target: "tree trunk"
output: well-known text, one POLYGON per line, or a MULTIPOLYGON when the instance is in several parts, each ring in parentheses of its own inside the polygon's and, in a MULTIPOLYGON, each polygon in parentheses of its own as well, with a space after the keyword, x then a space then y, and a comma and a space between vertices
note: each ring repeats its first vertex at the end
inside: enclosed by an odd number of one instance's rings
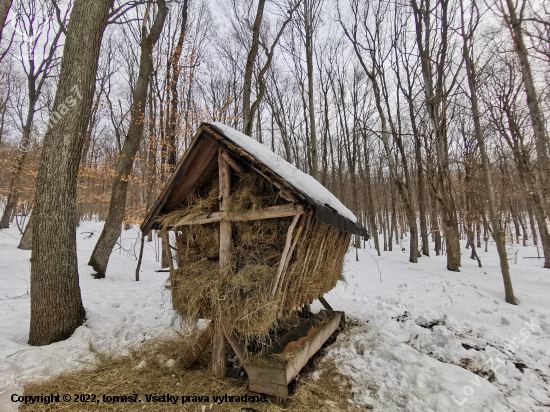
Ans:
POLYGON ((259 0, 255 20, 252 29, 252 42, 247 57, 244 76, 243 91, 243 133, 249 136, 251 136, 253 128, 253 114, 251 111, 252 78, 253 74, 254 64, 258 53, 259 45, 260 28, 263 16, 263 12, 265 3, 265 0, 259 0))
POLYGON ((74 223, 76 208, 76 189, 79 165, 94 93, 99 54, 103 34, 113 0, 97 0, 92 2, 75 0, 68 25, 56 94, 53 105, 54 113, 60 113, 59 119, 45 135, 37 179, 36 201, 34 210, 35 218, 32 243, 31 272, 31 304, 29 345, 45 345, 68 338, 85 319, 85 313, 80 294, 76 248, 76 233, 74 223))
POLYGON ((11 8, 12 0, 0 0, 0 43, 2 39, 3 30, 5 26, 6 19, 10 9, 11 8))
MULTIPOLYGON (((167 142, 168 146, 167 163, 170 175, 174 171, 177 164, 177 152, 176 131, 178 104, 178 88, 177 90, 180 72, 179 62, 183 46, 183 42, 187 28, 188 4, 188 0, 184 0, 182 7, 182 19, 180 32, 178 42, 175 49, 170 57, 172 70, 172 75, 170 81, 170 91, 171 95, 170 106, 166 131, 167 142)), ((151 73, 152 71, 152 62, 151 64, 151 73)))
POLYGON ((467 78, 470 91, 470 97, 474 128, 476 138, 480 151, 484 182, 487 199, 487 205, 493 233, 497 246, 497 250, 499 255, 501 270, 503 276, 506 302, 512 304, 516 304, 511 280, 505 243, 501 230, 500 223, 496 212, 495 205, 494 188, 492 182, 490 169, 480 119, 480 114, 478 109, 476 77, 475 68, 473 64, 472 52, 469 47, 469 39, 472 34, 466 37, 464 21, 464 15, 461 2, 461 13, 463 36, 463 55, 466 65, 467 78))
POLYGON ((435 137, 437 164, 438 189, 440 193, 438 200, 440 205, 447 246, 447 269, 451 271, 459 271, 460 263, 460 247, 457 214, 453 191, 449 166, 449 156, 447 134, 446 95, 449 91, 444 89, 446 77, 446 64, 448 45, 448 32, 449 28, 448 13, 449 2, 438 2, 437 5, 441 6, 441 25, 440 29, 441 44, 437 56, 435 78, 432 69, 433 59, 431 55, 430 38, 432 32, 430 18, 433 10, 418 7, 416 0, 412 0, 415 21, 416 41, 418 47, 424 84, 425 103, 428 115, 435 137))
POLYGON ((150 33, 146 36, 146 18, 144 18, 139 73, 136 84, 133 90, 131 115, 131 119, 126 138, 115 168, 116 173, 113 182, 111 198, 107 218, 101 234, 88 263, 97 273, 96 278, 104 278, 111 252, 120 234, 122 223, 124 219, 130 173, 133 167, 133 163, 143 135, 145 111, 149 79, 153 69, 152 53, 155 45, 161 33, 167 10, 164 0, 159 0, 157 14, 150 33))
POLYGON ((371 234, 373 238, 375 244, 375 248, 377 251, 379 257, 380 255, 380 250, 378 234, 377 228, 375 220, 375 212, 372 191, 370 172, 370 168, 369 159, 366 146, 365 148, 365 157, 366 167, 365 165, 366 175, 367 197, 369 212, 368 210, 368 215, 369 221, 371 228, 371 234))
POLYGON ((434 235, 434 251, 436 252, 436 256, 439 256, 441 251, 442 246, 441 237, 441 233, 438 220, 438 213, 437 202, 435 198, 435 194, 432 194, 431 200, 432 202, 431 222, 431 230, 434 235))
POLYGON ((313 71, 313 43, 312 8, 310 8, 310 2, 313 0, 304 1, 305 44, 308 85, 308 101, 310 129, 310 135, 311 165, 311 174, 315 179, 319 180, 318 171, 318 164, 317 143, 315 117, 314 104, 313 71))
POLYGON ((544 207, 546 213, 550 213, 550 209, 547 204, 550 200, 550 155, 548 149, 548 142, 544 122, 532 73, 527 49, 523 37, 522 21, 523 17, 523 7, 521 8, 519 19, 516 11, 516 6, 512 0, 506 0, 509 15, 504 14, 505 21, 511 33, 517 55, 520 63, 523 81, 527 97, 527 103, 530 117, 535 139, 535 144, 538 160, 536 163, 538 167, 541 186, 541 190, 544 207))

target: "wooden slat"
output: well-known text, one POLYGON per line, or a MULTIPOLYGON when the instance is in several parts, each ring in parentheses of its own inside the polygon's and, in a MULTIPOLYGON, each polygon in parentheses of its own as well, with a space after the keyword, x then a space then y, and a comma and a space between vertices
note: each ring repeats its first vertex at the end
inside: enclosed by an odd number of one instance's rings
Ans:
POLYGON ((289 263, 297 243, 300 237, 304 227, 304 225, 307 219, 305 215, 297 229, 294 238, 293 242, 288 254, 287 254, 281 277, 279 284, 282 294, 280 301, 280 311, 279 316, 282 316, 282 312, 284 308, 285 298, 289 286, 289 282, 285 283, 286 275, 289 263))
POLYGON ((293 299, 292 307, 301 306, 303 302, 301 302, 300 297, 300 292, 305 274, 309 265, 309 262, 313 255, 313 251, 312 244, 315 234, 317 230, 319 221, 315 218, 311 234, 308 234, 309 238, 307 243, 306 252, 302 269, 300 273, 298 281, 295 286, 295 292, 294 290, 292 301, 293 299))
POLYGON ((214 160, 214 165, 218 149, 218 147, 212 142, 205 140, 196 156, 191 161, 185 172, 185 179, 178 184, 168 196, 165 207, 169 209, 175 205, 179 205, 193 186, 200 180, 201 176, 206 177, 203 174, 208 165, 214 160))
POLYGON ((202 333, 195 343, 193 342, 192 346, 184 355, 182 362, 183 367, 187 368, 193 365, 200 355, 206 348, 212 339, 213 329, 212 322, 202 333))
POLYGON ((293 232, 298 220, 300 215, 296 214, 287 232, 287 236, 285 246, 281 258, 276 276, 273 281, 271 292, 271 299, 273 299, 275 295, 276 291, 278 287, 282 272, 284 268, 287 256, 291 246, 293 232))
POLYGON ((273 206, 244 214, 216 212, 202 215, 184 222, 178 223, 178 225, 199 225, 211 223, 215 223, 224 221, 229 222, 239 222, 257 220, 276 218, 286 217, 290 216, 301 215, 305 213, 304 209, 302 206, 291 204, 287 204, 285 205, 273 206))
POLYGON ((282 385, 283 384, 277 384, 259 381, 255 381, 249 378, 249 388, 251 392, 261 393, 278 397, 284 398, 284 399, 288 398, 288 388, 286 384, 282 385))
POLYGON ((329 310, 333 310, 333 309, 330 305, 325 299, 323 296, 320 296, 318 299, 321 303, 325 309, 329 310))
POLYGON ((175 185, 177 185, 185 173, 190 163, 199 150, 202 142, 200 136, 207 127, 201 125, 195 134, 188 148, 185 152, 183 157, 169 181, 162 191, 160 195, 157 199, 154 204, 148 212, 141 226, 141 229, 144 234, 148 233, 156 219, 160 211, 163 207, 171 191, 175 185))

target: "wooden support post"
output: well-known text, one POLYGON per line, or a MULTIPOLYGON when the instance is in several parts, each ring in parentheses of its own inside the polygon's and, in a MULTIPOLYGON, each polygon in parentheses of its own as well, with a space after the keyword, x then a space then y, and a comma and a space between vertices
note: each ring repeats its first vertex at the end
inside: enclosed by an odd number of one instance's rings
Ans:
POLYGON ((330 305, 325 299, 323 296, 320 296, 318 299, 326 310, 333 310, 333 309, 330 305))
MULTIPOLYGON (((169 234, 168 230, 164 229, 162 239, 163 253, 165 253, 165 258, 166 258, 168 262, 167 261, 171 275, 174 270, 174 267, 172 253, 170 247, 169 234)), ((162 266, 165 267, 167 266, 162 266)))
POLYGON ((215 377, 220 378, 225 378, 226 374, 226 356, 225 337, 222 330, 220 326, 214 324, 214 330, 212 338, 213 343, 212 362, 212 370, 215 377))
POLYGON ((160 230, 158 234, 160 235, 161 241, 161 268, 165 268, 169 267, 167 250, 168 252, 169 248, 165 246, 165 239, 168 233, 166 229, 167 228, 164 228, 160 230))
POLYGON ((228 153, 224 151, 222 155, 224 160, 239 174, 243 174, 243 170, 242 169, 236 162, 228 153))
MULTIPOLYGON (((226 375, 225 338, 221 325, 214 325, 213 342, 212 365, 214 375, 218 378, 224 378, 226 375)), ((219 180, 220 212, 223 213, 227 206, 230 194, 230 165, 224 158, 223 151, 220 147, 218 153, 219 180)), ((220 221, 220 241, 219 258, 220 268, 222 271, 227 270, 230 262, 232 231, 231 222, 227 221, 220 221)))
POLYGON ((136 270, 135 275, 135 277, 136 281, 139 281, 139 274, 142 260, 144 243, 144 235, 142 232, 141 237, 140 252, 136 270))

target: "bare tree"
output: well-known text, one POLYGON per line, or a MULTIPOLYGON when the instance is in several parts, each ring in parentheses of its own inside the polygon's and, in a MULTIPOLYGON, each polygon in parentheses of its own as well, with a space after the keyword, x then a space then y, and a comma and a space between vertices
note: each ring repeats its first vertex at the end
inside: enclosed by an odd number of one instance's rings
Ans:
POLYGON ((294 6, 289 4, 288 15, 279 28, 272 43, 269 47, 266 40, 261 39, 260 32, 263 16, 265 4, 265 0, 259 0, 254 22, 251 28, 252 36, 250 47, 247 56, 244 74, 243 85, 243 95, 242 99, 243 109, 243 133, 250 136, 252 134, 254 118, 259 108, 265 93, 266 83, 265 76, 271 65, 275 49, 287 25, 292 19, 293 14, 299 3, 294 6), (254 70, 260 46, 262 47, 265 53, 266 60, 261 66, 257 75, 257 81, 258 91, 255 99, 252 103, 252 85, 254 70))
POLYGON ((505 243, 498 216, 496 212, 494 191, 488 157, 480 119, 481 115, 479 110, 478 103, 477 78, 472 45, 474 40, 475 31, 479 23, 479 10, 475 1, 476 0, 472 0, 470 9, 468 14, 472 16, 471 20, 467 24, 465 21, 464 4, 463 0, 460 1, 461 16, 461 32, 463 39, 463 56, 465 63, 470 94, 471 108, 476 139, 480 150, 483 173, 483 177, 487 199, 487 206, 493 232, 497 245, 497 250, 499 255, 501 270, 503 276, 506 302, 516 305, 511 279, 505 243))
POLYGON ((10 218, 16 207, 18 200, 19 181, 25 159, 31 147, 31 131, 35 113, 39 110, 38 103, 45 83, 58 61, 56 54, 67 16, 65 15, 62 22, 55 26, 55 7, 47 0, 32 0, 30 1, 20 1, 16 2, 19 29, 27 32, 27 41, 22 41, 20 45, 20 59, 27 81, 27 105, 26 112, 19 112, 22 133, 10 183, 9 194, 0 223, 0 229, 9 227, 10 218), (40 49, 39 41, 43 43, 45 52, 42 57, 37 59, 35 55, 40 49))
POLYGON ((416 41, 419 52, 424 83, 425 105, 434 135, 436 152, 438 190, 434 192, 437 196, 441 209, 447 247, 447 269, 451 271, 459 271, 461 260, 457 213, 451 176, 449 156, 449 146, 447 133, 448 119, 448 97, 451 91, 456 84, 458 71, 454 74, 450 71, 449 62, 451 58, 449 48, 450 24, 449 17, 449 0, 436 0, 435 6, 431 4, 430 0, 410 0, 414 14, 416 41), (436 47, 431 43, 438 37, 441 43, 436 47), (433 23, 431 14, 435 12, 439 14, 433 23))
POLYGON ((147 34, 147 18, 151 8, 149 4, 144 16, 142 26, 141 52, 139 72, 133 91, 130 125, 116 166, 108 215, 101 234, 90 258, 89 265, 95 269, 97 278, 104 278, 111 252, 120 234, 121 226, 124 218, 127 196, 129 176, 132 170, 135 157, 138 150, 143 134, 145 118, 145 110, 150 77, 153 71, 153 49, 160 36, 164 23, 167 11, 165 0, 158 0, 158 9, 151 28, 147 34))
POLYGON ((521 3, 511 0, 506 0, 505 3, 500 2, 499 9, 508 28, 512 37, 516 54, 520 63, 521 71, 526 94, 530 118, 533 129, 538 160, 538 167, 540 176, 541 190, 546 213, 550 213, 549 203, 550 201, 550 156, 548 144, 548 138, 540 106, 539 99, 533 76, 528 52, 523 35, 523 26, 524 14, 526 7, 526 0, 521 3), (517 10, 519 5, 519 15, 517 10))

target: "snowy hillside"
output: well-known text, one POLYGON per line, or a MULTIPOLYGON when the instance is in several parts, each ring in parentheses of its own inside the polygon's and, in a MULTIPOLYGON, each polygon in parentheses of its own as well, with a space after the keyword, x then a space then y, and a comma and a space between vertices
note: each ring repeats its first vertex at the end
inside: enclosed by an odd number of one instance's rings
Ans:
MULTIPOLYGON (((418 264, 408 263, 408 251, 383 252, 381 257, 368 247, 359 251, 359 261, 355 262, 355 251, 349 254, 345 269, 346 283, 341 283, 325 297, 335 310, 345 310, 350 325, 328 352, 328 357, 335 358, 341 373, 350 376, 354 383, 353 403, 379 411, 550 411, 550 271, 541 268, 543 261, 522 258, 537 256, 535 247, 518 248, 517 265, 511 265, 514 286, 519 306, 504 304, 504 293, 495 246, 489 245, 489 253, 479 252, 484 267, 469 259, 469 250, 464 249, 461 273, 447 272, 445 256, 421 257, 418 264)), ((16 229, 0 231, 0 407, 10 404, 8 395, 25 381, 44 378, 65 370, 86 366, 96 358, 92 351, 122 353, 129 347, 155 336, 171 333, 171 324, 174 318, 164 284, 167 274, 153 272, 161 266, 156 260, 156 242, 146 243, 140 281, 134 280, 138 247, 136 230, 123 231, 122 249, 115 248, 105 279, 93 280, 87 262, 102 227, 100 222, 84 222, 77 230, 81 293, 87 313, 87 322, 68 340, 43 347, 32 347, 27 344, 30 307, 29 295, 30 252, 17 249, 19 237, 16 229)))

